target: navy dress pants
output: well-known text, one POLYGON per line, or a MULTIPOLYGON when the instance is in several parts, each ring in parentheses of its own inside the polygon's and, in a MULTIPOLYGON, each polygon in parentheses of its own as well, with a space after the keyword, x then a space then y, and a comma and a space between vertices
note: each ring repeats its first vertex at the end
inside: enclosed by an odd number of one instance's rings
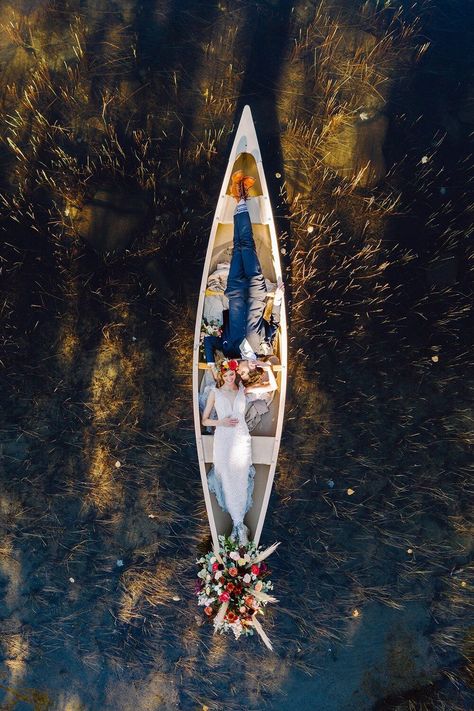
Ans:
POLYGON ((225 293, 229 301, 229 309, 228 318, 224 326, 222 337, 205 336, 204 343, 207 362, 214 360, 213 350, 217 348, 221 349, 226 357, 240 357, 240 345, 245 337, 258 355, 260 343, 266 338, 266 325, 263 317, 266 300, 266 288, 265 281, 257 255, 249 213, 245 210, 234 215, 233 251, 231 260, 227 286, 225 293))

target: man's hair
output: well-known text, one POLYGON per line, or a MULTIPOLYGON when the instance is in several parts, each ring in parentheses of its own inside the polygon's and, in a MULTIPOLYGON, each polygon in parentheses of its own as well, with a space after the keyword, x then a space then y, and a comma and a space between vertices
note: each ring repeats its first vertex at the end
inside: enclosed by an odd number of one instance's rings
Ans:
POLYGON ((245 381, 245 385, 248 386, 254 385, 260 383, 264 371, 259 365, 253 370, 249 370, 248 377, 245 381))

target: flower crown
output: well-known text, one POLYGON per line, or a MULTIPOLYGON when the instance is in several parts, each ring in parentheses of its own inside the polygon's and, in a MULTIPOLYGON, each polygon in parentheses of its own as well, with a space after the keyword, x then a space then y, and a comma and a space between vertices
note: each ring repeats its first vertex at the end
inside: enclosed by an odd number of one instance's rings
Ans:
POLYGON ((237 369, 239 364, 237 360, 233 359, 229 360, 225 359, 221 362, 220 366, 220 370, 222 374, 229 370, 230 370, 235 372, 237 369))

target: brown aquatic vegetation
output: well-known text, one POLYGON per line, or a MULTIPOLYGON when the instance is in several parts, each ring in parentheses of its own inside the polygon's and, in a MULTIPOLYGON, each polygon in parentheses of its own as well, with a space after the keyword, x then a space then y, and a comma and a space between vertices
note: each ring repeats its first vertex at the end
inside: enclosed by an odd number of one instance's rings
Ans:
MULTIPOLYGON (((284 180, 279 197, 289 219, 285 242, 290 319, 290 387, 279 469, 267 522, 268 535, 284 540, 285 549, 273 563, 282 605, 265 622, 277 644, 277 657, 269 658, 251 641, 236 652, 231 640, 212 637, 207 626, 198 624, 192 590, 195 556, 210 544, 194 454, 190 374, 195 297, 204 250, 246 63, 240 32, 247 7, 228 3, 201 37, 189 39, 197 72, 188 78, 182 59, 171 62, 162 74, 150 69, 137 79, 140 49, 129 27, 118 17, 61 17, 70 52, 61 65, 57 60, 64 42, 48 54, 39 30, 17 12, 8 32, 28 68, 4 93, 8 188, 3 188, 2 215, 9 232, 0 256, 7 285, 2 296, 2 364, 9 379, 1 428, 6 474, 3 480, 1 569, 8 582, 7 604, 41 613, 43 621, 19 632, 15 619, 1 645, 8 655, 9 685, 20 687, 38 651, 52 658, 73 638, 85 666, 99 674, 107 663, 117 674, 150 672, 149 693, 153 696, 152 670, 160 665, 160 682, 188 708, 205 704, 211 709, 227 708, 275 706, 293 667, 312 674, 324 667, 326 650, 354 640, 375 603, 400 613, 413 602, 426 604, 434 623, 427 633, 449 683, 461 689, 468 672, 445 667, 445 658, 464 663, 472 650, 465 623, 472 610, 467 561, 472 524, 466 504, 472 494, 466 458, 473 428, 463 373, 473 362, 463 337, 469 311, 468 272, 472 273, 472 253, 464 249, 469 202, 467 188, 458 205, 437 199, 444 177, 435 161, 445 146, 438 135, 426 164, 412 153, 391 166, 384 184, 362 189, 366 167, 345 178, 325 163, 325 141, 353 121, 356 112, 383 106, 392 80, 400 81, 428 47, 417 35, 420 24, 365 3, 361 15, 342 16, 339 8, 317 3, 312 19, 298 5, 292 18, 292 43, 276 93, 281 125, 284 180), (149 190, 156 218, 124 253, 95 258, 74 235, 74 216, 104 176, 149 190), (424 225, 429 249, 388 237, 390 227, 417 207, 410 200, 433 205, 424 225), (155 256, 179 265, 175 303, 163 301, 141 267, 155 256), (37 567, 37 584, 26 586, 22 568, 26 550, 37 567), (454 259, 463 264, 454 277, 444 272, 454 259), (238 654, 240 672, 228 662, 238 654), (411 192, 405 190, 407 160, 411 192)), ((434 704, 413 699, 406 708, 431 709, 434 704)), ((437 708, 449 707, 440 691, 437 708)))

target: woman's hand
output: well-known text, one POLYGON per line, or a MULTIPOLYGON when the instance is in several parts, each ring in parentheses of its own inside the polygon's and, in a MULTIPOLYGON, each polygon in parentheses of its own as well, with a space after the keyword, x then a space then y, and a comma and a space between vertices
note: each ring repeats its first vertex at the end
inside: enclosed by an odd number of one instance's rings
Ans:
POLYGON ((231 417, 227 417, 220 420, 219 421, 219 425, 226 427, 234 427, 239 423, 239 419, 237 418, 231 417))

